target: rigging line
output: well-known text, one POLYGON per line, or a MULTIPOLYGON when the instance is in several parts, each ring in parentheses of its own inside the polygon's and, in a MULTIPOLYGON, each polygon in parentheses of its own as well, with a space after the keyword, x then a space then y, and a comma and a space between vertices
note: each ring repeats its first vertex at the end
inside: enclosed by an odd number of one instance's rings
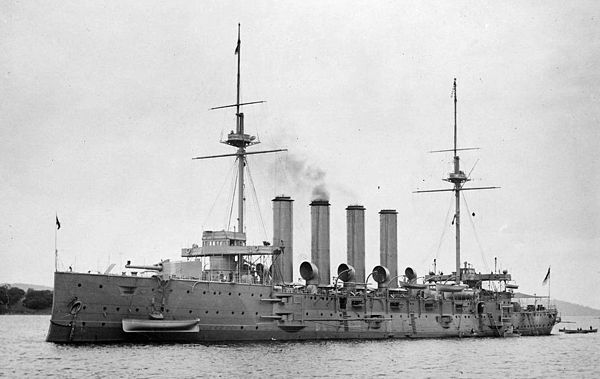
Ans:
MULTIPOLYGON (((211 215, 218 201, 219 195, 217 195, 214 200, 212 205, 205 219, 202 224, 202 228, 204 231, 207 222, 211 215)), ((222 184, 218 193, 219 194, 223 193, 223 189, 228 180, 227 179, 232 175, 232 171, 235 170, 236 166, 235 161, 229 170, 229 174, 225 176, 222 184)))
POLYGON ((439 257, 439 252, 440 252, 444 237, 446 233, 447 227, 447 223, 452 206, 454 203, 454 199, 452 195, 451 199, 446 216, 445 215, 444 225, 440 239, 438 245, 436 252, 435 259, 437 260, 439 257))
MULTIPOLYGON (((236 170, 235 176, 233 184, 233 189, 231 199, 231 204, 229 212, 229 216, 227 224, 227 229, 225 230, 230 230, 231 219, 234 206, 235 196, 237 184, 238 175, 238 171, 236 170)), ((235 162, 237 163, 238 159, 243 159, 243 157, 239 156, 241 157, 236 158, 235 162)))
POLYGON ((462 183, 460 188, 462 189, 467 182, 470 181, 471 175, 474 170, 480 159, 478 158, 469 172, 467 176, 467 181, 465 181, 462 183))
POLYGON ((472 173, 478 163, 480 159, 478 158, 474 164, 472 168, 469 172, 467 176, 468 179, 470 179, 472 173))
POLYGON ((479 248, 479 250, 482 260, 482 262, 487 273, 488 270, 489 272, 489 267, 488 267, 484 252, 477 233, 473 220, 472 214, 468 206, 468 204, 466 200, 466 197, 462 193, 463 200, 469 216, 469 220, 473 229, 475 239, 479 248))
POLYGON ((265 241, 267 240, 267 233, 262 214, 259 201, 253 179, 251 173, 249 165, 246 165, 246 169, 248 176, 249 181, 251 185, 254 197, 254 201, 256 202, 257 210, 258 208, 259 217, 263 229, 265 241))

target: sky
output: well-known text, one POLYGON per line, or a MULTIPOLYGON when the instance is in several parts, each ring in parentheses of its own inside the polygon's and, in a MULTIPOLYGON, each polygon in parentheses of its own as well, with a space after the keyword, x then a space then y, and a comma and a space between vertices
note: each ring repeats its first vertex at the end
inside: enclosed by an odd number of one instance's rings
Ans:
POLYGON ((464 192, 463 215, 476 214, 462 219, 462 258, 484 273, 493 270, 496 256, 498 269, 507 269, 520 286, 518 290, 600 308, 600 298, 592 289, 600 287, 600 69, 600 3, 592 1, 491 1, 487 2, 371 1, 252 1, 130 1, 4 1, 0 3, 0 259, 0 281, 52 285, 56 242, 60 269, 104 271, 110 263, 154 264, 163 259, 179 260, 181 249, 200 242, 203 230, 227 229, 234 177, 232 159, 192 160, 196 156, 235 152, 219 142, 236 125, 233 109, 209 111, 209 107, 235 103, 237 24, 241 23, 241 101, 267 101, 244 108, 246 129, 262 142, 252 150, 286 148, 289 152, 248 156, 253 185, 247 183, 247 231, 249 244, 272 239, 272 198, 283 194, 294 198, 294 266, 310 258, 310 203, 314 186, 325 187, 331 202, 331 271, 346 259, 345 208, 353 203, 366 206, 367 271, 379 262, 379 209, 398 209, 399 268, 413 267, 420 276, 431 270, 434 258, 438 269, 448 273, 454 270, 453 193, 414 194, 415 190, 449 188, 442 180, 452 169, 452 154, 428 152, 453 147, 452 81, 458 79, 458 146, 481 148, 461 152, 461 169, 471 176, 471 186, 500 186, 497 190, 464 192), (551 266, 551 287, 541 283, 551 266), (61 229, 56 232, 55 217, 60 219, 61 229))

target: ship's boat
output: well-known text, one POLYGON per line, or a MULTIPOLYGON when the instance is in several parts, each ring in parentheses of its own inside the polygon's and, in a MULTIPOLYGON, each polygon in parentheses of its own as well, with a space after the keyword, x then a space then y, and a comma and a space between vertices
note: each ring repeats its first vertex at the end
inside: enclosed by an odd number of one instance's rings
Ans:
POLYGON ((440 292, 445 292, 456 293, 461 292, 469 288, 465 285, 461 285, 451 284, 452 285, 444 284, 436 284, 436 290, 440 292))
MULTIPOLYGON (((329 225, 331 204, 324 197, 311 201, 311 259, 300 264, 301 284, 294 280, 293 199, 285 195, 273 197, 273 239, 256 246, 247 245, 244 212, 245 171, 250 154, 275 153, 285 150, 248 151, 258 140, 244 131, 244 107, 261 101, 241 103, 239 98, 241 45, 238 28, 237 60, 238 64, 236 104, 213 108, 235 108, 235 127, 223 142, 236 149, 235 153, 194 158, 201 159, 234 156, 237 161, 237 228, 233 230, 204 230, 201 243, 181 249, 182 261, 165 260, 153 265, 138 265, 128 262, 122 275, 63 271, 55 271, 53 307, 47 341, 59 343, 142 341, 216 342, 226 341, 421 338, 464 337, 496 337, 548 335, 558 319, 556 308, 540 306, 522 307, 515 301, 511 276, 507 271, 482 273, 467 264, 461 267, 459 238, 457 238, 455 271, 449 274, 434 271, 420 278, 412 268, 406 268, 403 275, 398 273, 397 210, 384 208, 380 212, 380 264, 368 271, 365 266, 365 207, 353 204, 346 208, 348 227, 347 262, 337 266, 335 281, 331 282, 329 225)), ((496 187, 464 187, 470 179, 460 169, 457 145, 455 117, 453 150, 454 168, 445 180, 452 184, 452 188, 416 192, 451 191, 456 197, 455 228, 460 237, 460 193, 467 190, 490 189, 496 187)), ((454 110, 456 116, 456 79, 454 85, 454 110)))
POLYGON ((598 329, 596 328, 591 328, 591 327, 588 329, 581 328, 575 329, 569 329, 563 328, 559 329, 560 332, 564 332, 566 334, 579 334, 596 333, 598 329))
POLYGON ((415 283, 401 282, 400 285, 405 288, 409 289, 413 289, 422 290, 427 288, 428 286, 427 284, 423 283, 415 283))
POLYGON ((199 328, 198 325, 200 321, 199 319, 187 320, 162 320, 150 319, 146 320, 138 319, 122 319, 122 328, 124 332, 129 333, 143 332, 147 333, 158 332, 199 332, 199 328))

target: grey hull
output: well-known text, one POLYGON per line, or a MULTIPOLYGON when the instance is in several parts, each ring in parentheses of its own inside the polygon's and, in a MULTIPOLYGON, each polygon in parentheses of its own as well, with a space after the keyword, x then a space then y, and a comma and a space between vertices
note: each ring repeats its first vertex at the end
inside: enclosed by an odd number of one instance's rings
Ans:
POLYGON ((140 277, 56 272, 55 278, 54 304, 47 341, 59 343, 144 341, 199 342, 247 341, 349 339, 483 337, 502 336, 508 322, 523 335, 549 335, 556 321, 556 311, 548 310, 537 312, 510 312, 510 321, 499 322, 499 307, 511 299, 471 299, 463 300, 429 299, 410 295, 394 296, 385 291, 359 295, 340 293, 315 294, 273 286, 177 279, 163 281, 156 277, 140 277), (158 312, 166 320, 198 320, 198 331, 157 331, 130 333, 123 330, 123 319, 146 320, 158 312))

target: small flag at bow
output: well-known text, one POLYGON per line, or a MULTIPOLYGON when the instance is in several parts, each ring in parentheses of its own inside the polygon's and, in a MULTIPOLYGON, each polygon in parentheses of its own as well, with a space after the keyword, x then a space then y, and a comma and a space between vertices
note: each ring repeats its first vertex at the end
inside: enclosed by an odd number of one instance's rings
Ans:
POLYGON ((56 222, 57 230, 59 230, 61 226, 61 225, 57 216, 56 217, 56 222))
POLYGON ((548 281, 550 278, 550 266, 545 277, 542 283, 542 285, 545 285, 548 281))

